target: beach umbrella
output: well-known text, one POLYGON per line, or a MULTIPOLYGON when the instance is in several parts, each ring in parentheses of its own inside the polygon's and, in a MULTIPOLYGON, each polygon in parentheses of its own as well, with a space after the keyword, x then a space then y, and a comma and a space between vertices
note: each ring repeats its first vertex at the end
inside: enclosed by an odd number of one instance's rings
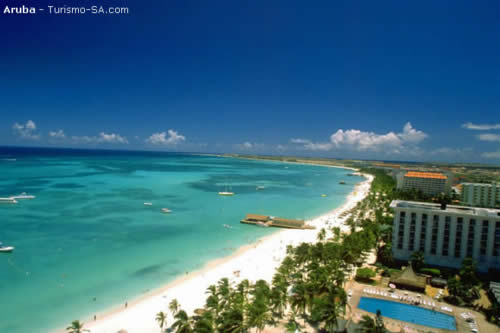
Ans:
POLYGON ((390 288, 394 289, 397 287, 392 283, 390 283, 389 286, 390 288))

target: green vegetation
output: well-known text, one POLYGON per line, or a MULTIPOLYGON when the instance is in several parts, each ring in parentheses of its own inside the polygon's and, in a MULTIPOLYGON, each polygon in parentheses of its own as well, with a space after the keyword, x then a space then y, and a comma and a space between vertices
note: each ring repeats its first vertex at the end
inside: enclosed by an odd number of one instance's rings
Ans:
POLYGON ((419 271, 421 270, 425 263, 424 259, 425 255, 423 251, 417 251, 411 254, 411 264, 413 269, 418 272, 419 271))
POLYGON ((159 312, 158 314, 157 312, 156 318, 155 318, 158 323, 158 324, 160 327, 160 332, 163 332, 163 328, 166 324, 166 314, 163 312, 159 312))
POLYGON ((480 282, 476 275, 476 265, 472 258, 465 258, 462 263, 462 267, 457 275, 448 279, 448 291, 450 295, 447 299, 450 303, 461 305, 466 305, 470 306, 480 296, 479 292, 480 282))
POLYGON ((370 283, 372 282, 372 278, 376 276, 376 272, 369 268, 358 268, 356 272, 356 280, 362 282, 366 282, 370 283))
POLYGON ((357 332, 362 333, 382 333, 387 332, 383 322, 383 318, 380 310, 377 310, 376 316, 375 319, 374 319, 367 315, 363 315, 361 320, 359 324, 360 327, 357 330, 357 332))
POLYGON ((90 332, 89 330, 85 329, 83 329, 83 323, 82 323, 78 320, 74 320, 71 324, 71 325, 66 328, 66 332, 67 331, 70 333, 77 333, 90 332))
POLYGON ((420 269, 419 273, 426 274, 433 276, 433 277, 437 277, 441 276, 441 272, 440 269, 434 268, 428 268, 427 267, 420 269))

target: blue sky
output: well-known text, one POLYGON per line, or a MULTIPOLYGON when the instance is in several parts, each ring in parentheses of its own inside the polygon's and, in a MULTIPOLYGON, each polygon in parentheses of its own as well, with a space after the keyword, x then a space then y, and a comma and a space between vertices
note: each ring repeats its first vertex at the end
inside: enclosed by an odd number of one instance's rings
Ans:
MULTIPOLYGON (((150 1, 147 5, 134 1, 103 1, 96 4, 118 4, 129 7, 129 15, 118 16, 68 15, 0 15, 0 90, 1 100, 0 145, 21 145, 212 152, 229 152, 428 161, 426 160, 500 163, 500 3, 496 1, 387 1, 383 2, 365 1, 150 1)), ((69 4, 89 2, 32 0, 25 5, 69 4)), ((16 5, 20 2, 2 0, 0 6, 16 5)))

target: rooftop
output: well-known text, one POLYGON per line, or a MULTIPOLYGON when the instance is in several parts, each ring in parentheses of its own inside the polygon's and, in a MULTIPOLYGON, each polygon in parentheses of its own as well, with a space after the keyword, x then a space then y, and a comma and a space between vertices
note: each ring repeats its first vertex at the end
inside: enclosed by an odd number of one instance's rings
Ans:
POLYGON ((465 182, 459 185, 467 186, 471 186, 469 185, 476 186, 482 186, 486 187, 499 186, 500 184, 494 183, 473 183, 465 182))
POLYGON ((483 217, 500 217, 500 209, 484 208, 464 206, 452 205, 447 205, 445 209, 441 209, 441 205, 439 204, 419 202, 396 200, 392 200, 390 207, 393 208, 408 208, 421 209, 438 212, 446 212, 465 215, 469 215, 483 217))
POLYGON ((422 178, 441 179, 447 179, 447 177, 441 173, 429 172, 424 172, 410 171, 405 174, 405 177, 418 178, 422 178))

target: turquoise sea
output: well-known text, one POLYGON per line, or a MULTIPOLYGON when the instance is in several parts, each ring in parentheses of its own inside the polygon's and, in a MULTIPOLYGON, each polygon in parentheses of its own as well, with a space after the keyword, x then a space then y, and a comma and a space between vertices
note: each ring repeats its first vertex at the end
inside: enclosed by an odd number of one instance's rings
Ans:
POLYGON ((210 260, 229 255, 237 249, 277 230, 239 224, 247 212, 293 218, 309 218, 317 216, 341 205, 361 177, 347 177, 348 170, 335 168, 184 154, 56 149, 0 148, 0 198, 26 192, 37 197, 32 200, 19 200, 18 204, 0 204, 0 241, 17 249, 11 254, 0 253, 0 332, 19 333, 47 332, 65 326, 75 319, 85 320, 100 312, 131 300, 165 284, 190 271, 202 268, 210 260), (227 187, 237 194, 232 197, 222 197, 216 194, 227 187), (170 215, 160 212, 163 207, 173 210, 170 215), (264 186, 264 190, 256 190, 256 186, 264 186), (153 206, 145 206, 143 202, 151 202, 153 206), (340 180, 346 181, 347 185, 339 185, 340 180), (233 226, 226 229, 223 224, 233 226))

